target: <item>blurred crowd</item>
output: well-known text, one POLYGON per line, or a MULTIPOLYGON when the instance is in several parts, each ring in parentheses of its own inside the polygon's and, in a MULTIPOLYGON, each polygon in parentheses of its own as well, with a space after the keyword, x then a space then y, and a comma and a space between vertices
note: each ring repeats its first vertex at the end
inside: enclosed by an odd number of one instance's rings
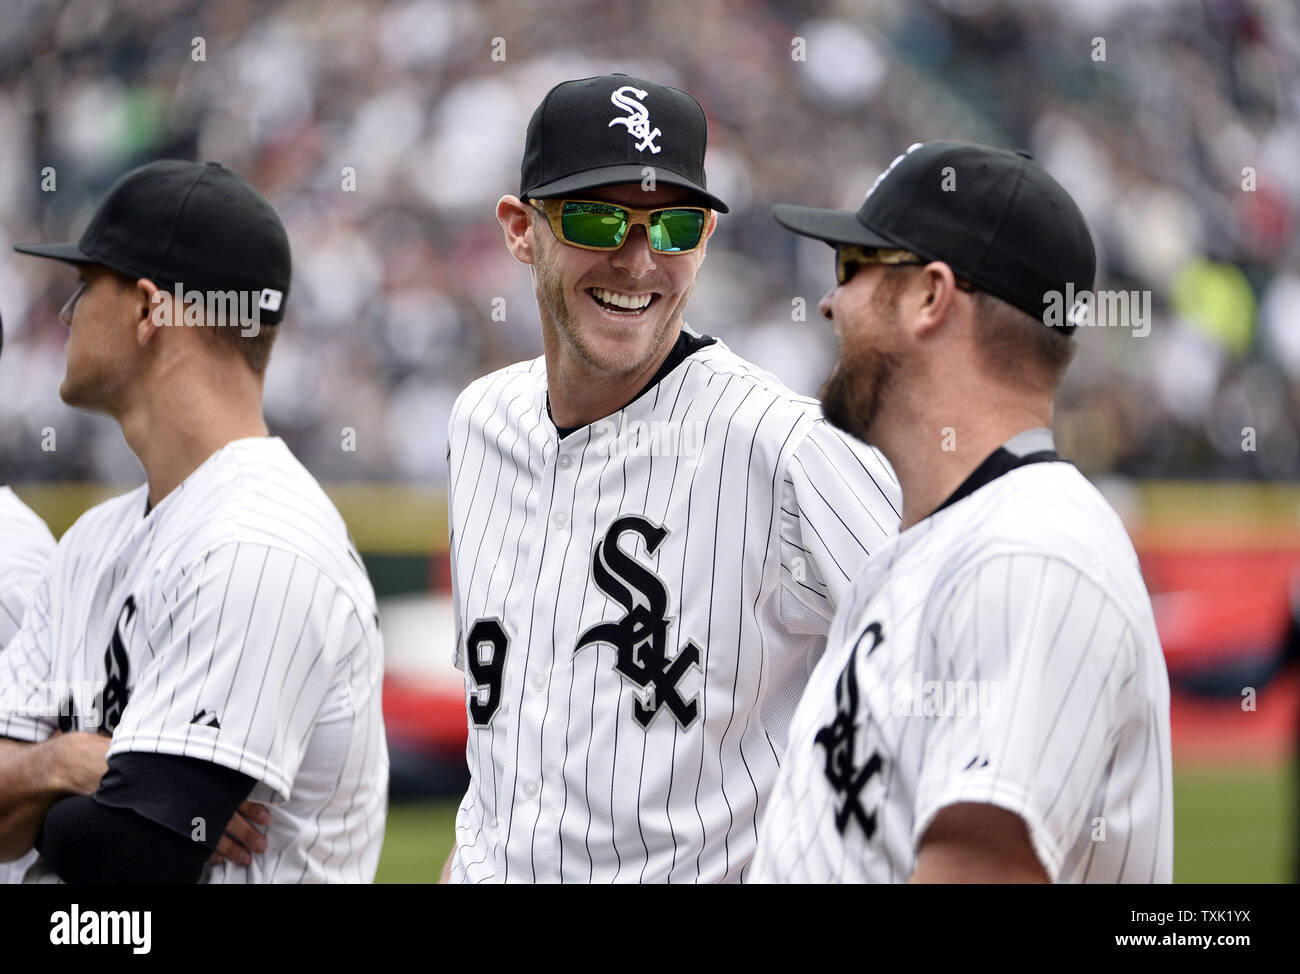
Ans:
POLYGON ((1300 477, 1300 122, 1300 15, 1293 0, 849 0, 818 2, 523 0, 6 0, 0 23, 0 306, 7 336, 0 364, 0 480, 139 479, 139 470, 111 422, 71 411, 57 399, 65 331, 57 316, 75 278, 68 268, 11 254, 12 242, 75 239, 108 186, 125 170, 159 156, 217 160, 242 172, 275 203, 291 235, 295 266, 288 316, 267 376, 267 420, 319 477, 439 483, 445 475, 446 423, 456 393, 474 377, 541 351, 530 275, 507 254, 492 210, 501 194, 516 191, 525 124, 544 91, 562 79, 618 70, 681 86, 699 99, 710 116, 709 186, 732 205, 711 245, 686 319, 806 392, 815 391, 835 352, 814 306, 833 278, 830 250, 779 231, 767 213, 773 201, 855 208, 876 174, 913 141, 954 137, 1029 149, 1078 199, 1099 247, 1099 287, 1151 294, 1150 316, 1083 330, 1057 418, 1064 450, 1092 475, 1300 477), (57 450, 42 449, 44 430, 57 430, 57 450), (792 320, 800 296, 809 320, 792 320))

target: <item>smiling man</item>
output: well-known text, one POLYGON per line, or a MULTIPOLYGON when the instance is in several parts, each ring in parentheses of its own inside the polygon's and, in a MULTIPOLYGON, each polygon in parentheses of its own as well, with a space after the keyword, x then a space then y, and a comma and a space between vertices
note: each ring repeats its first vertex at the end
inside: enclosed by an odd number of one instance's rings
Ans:
POLYGON ((700 104, 680 90, 619 74, 562 83, 549 92, 529 122, 519 195, 502 197, 496 211, 511 253, 533 272, 546 354, 479 379, 460 395, 450 423, 450 512, 457 665, 466 672, 471 782, 459 812, 447 877, 458 882, 735 882, 745 878, 757 837, 756 823, 776 775, 793 704, 824 648, 830 619, 856 568, 897 529, 897 486, 879 455, 827 425, 815 400, 800 398, 716 340, 685 327, 683 316, 723 202, 707 190, 703 166, 707 128, 700 104))
POLYGON ((1092 292, 1097 258, 1085 219, 1072 198, 1028 153, 953 141, 915 143, 874 183, 857 213, 780 204, 772 214, 784 227, 834 247, 836 283, 819 304, 840 338, 841 356, 822 391, 829 421, 880 448, 898 472, 903 494, 902 529, 855 580, 790 726, 790 745, 765 818, 754 870, 759 880, 801 882, 999 882, 1144 883, 1172 881, 1173 827, 1168 676, 1138 558, 1118 516, 1079 470, 1057 455, 1051 427, 1055 394, 1075 351, 1075 327, 1088 319, 1082 304, 1063 323, 1046 313, 1061 294, 1092 292))

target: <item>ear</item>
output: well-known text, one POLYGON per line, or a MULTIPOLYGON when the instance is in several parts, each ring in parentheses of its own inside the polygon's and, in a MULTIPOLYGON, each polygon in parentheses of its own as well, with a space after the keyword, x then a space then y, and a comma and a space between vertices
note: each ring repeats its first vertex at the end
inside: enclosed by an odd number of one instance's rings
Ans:
POLYGON ((914 330, 918 338, 929 337, 943 324, 953 309, 957 292, 955 277, 949 265, 940 261, 934 261, 923 267, 918 277, 919 289, 909 289, 911 298, 920 303, 914 306, 914 330))
POLYGON ((535 263, 535 241, 533 235, 534 216, 539 220, 545 222, 545 217, 537 213, 532 207, 515 196, 505 195, 499 201, 496 208, 496 216, 503 229, 507 246, 515 259, 522 263, 530 265, 535 263))
POLYGON ((137 343, 142 348, 148 345, 159 328, 167 326, 176 321, 176 315, 179 309, 174 308, 173 293, 159 289, 153 281, 146 278, 140 278, 134 282, 130 289, 133 325, 137 343))

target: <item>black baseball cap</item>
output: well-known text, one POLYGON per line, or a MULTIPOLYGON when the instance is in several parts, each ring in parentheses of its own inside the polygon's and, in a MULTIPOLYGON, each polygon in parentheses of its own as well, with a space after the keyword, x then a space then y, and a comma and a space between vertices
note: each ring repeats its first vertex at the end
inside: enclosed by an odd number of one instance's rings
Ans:
MULTIPOLYGON (((908 250, 922 257, 947 263, 956 275, 1038 319, 1044 318, 1048 291, 1064 295, 1069 284, 1076 293, 1093 288, 1096 265, 1095 247, 1082 213, 1068 193, 1024 150, 1013 151, 958 141, 933 141, 911 145, 874 183, 857 213, 780 204, 771 209, 776 222, 796 233, 839 245, 908 250)), ((1074 325, 1067 320, 1058 327, 1072 333, 1074 325)))
POLYGON ((259 322, 273 325, 282 321, 291 277, 291 257, 287 234, 272 205, 237 173, 217 163, 161 160, 134 169, 117 180, 99 206, 78 243, 15 245, 15 251, 77 264, 100 264, 134 279, 147 278, 166 290, 179 284, 186 290, 231 290, 259 292, 259 322))
POLYGON ((645 167, 653 167, 656 182, 692 191, 702 204, 726 214, 727 204, 707 191, 704 164, 707 141, 707 125, 704 110, 691 95, 678 89, 621 73, 562 82, 551 89, 533 114, 528 126, 521 172, 520 198, 553 198, 620 183, 641 183, 645 167))

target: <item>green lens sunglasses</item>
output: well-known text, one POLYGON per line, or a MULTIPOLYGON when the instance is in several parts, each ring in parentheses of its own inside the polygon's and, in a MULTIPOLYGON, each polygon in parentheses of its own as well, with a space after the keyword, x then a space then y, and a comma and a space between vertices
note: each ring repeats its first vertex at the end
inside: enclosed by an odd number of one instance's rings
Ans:
POLYGON ((588 250, 607 251, 617 250, 622 246, 632 225, 644 225, 651 250, 659 253, 682 254, 696 250, 703 241, 711 210, 701 207, 668 207, 649 209, 632 208, 599 201, 567 199, 530 199, 529 203, 545 214, 557 238, 573 246, 588 250))

